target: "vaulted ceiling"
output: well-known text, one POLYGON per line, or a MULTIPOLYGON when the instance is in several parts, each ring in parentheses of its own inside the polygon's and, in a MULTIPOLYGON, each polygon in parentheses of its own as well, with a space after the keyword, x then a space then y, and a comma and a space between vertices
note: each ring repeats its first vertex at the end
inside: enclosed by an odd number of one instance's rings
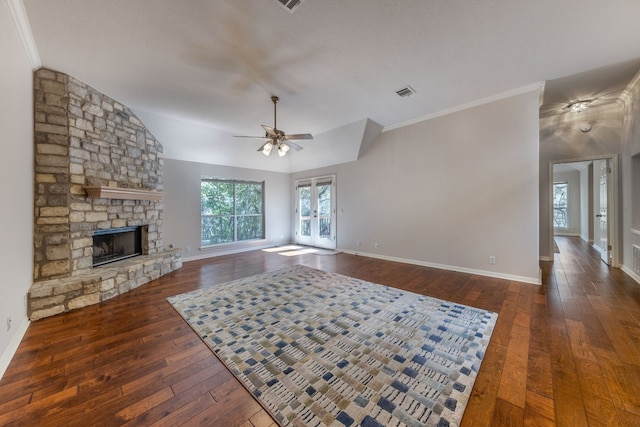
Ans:
POLYGON ((630 80, 637 71, 640 40, 640 2, 633 0, 606 2, 598 0, 489 0, 481 1, 369 0, 305 0, 291 13, 276 0, 135 0, 23 0, 42 65, 68 73, 135 109, 200 124, 233 134, 262 135, 261 124, 272 124, 271 95, 279 95, 278 127, 292 133, 322 133, 369 118, 386 128, 550 80, 543 107, 552 108, 581 96, 569 76, 580 74, 593 91, 613 96, 609 88, 630 80), (403 99, 395 93, 409 84, 417 93, 403 99), (587 76, 580 73, 600 69, 587 76))

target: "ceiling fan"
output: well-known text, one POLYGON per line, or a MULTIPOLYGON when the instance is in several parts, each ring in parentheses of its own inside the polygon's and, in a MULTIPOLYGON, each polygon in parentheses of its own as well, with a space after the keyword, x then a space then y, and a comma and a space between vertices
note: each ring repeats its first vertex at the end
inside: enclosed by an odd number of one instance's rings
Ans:
POLYGON ((274 126, 261 125, 265 131, 265 136, 237 136, 235 137, 269 139, 257 151, 261 152, 266 156, 270 155, 274 148, 277 148, 278 156, 283 156, 292 148, 297 151, 301 150, 303 147, 291 141, 294 140, 309 140, 314 138, 310 133, 302 134, 285 134, 284 131, 277 129, 277 113, 276 113, 279 97, 275 96, 271 96, 271 99, 274 105, 274 126))

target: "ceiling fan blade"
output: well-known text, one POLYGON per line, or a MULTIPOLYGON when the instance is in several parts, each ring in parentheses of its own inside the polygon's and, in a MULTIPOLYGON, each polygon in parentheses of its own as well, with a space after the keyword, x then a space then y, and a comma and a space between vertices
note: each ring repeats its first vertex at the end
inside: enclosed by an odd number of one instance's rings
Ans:
POLYGON ((297 151, 299 151, 303 149, 303 147, 293 142, 288 140, 285 140, 281 142, 297 151))
POLYGON ((263 125, 261 125, 265 130, 268 136, 271 137, 277 137, 278 135, 275 130, 275 129, 269 126, 263 125))
POLYGON ((239 135, 235 135, 232 137, 243 138, 261 139, 264 139, 268 137, 262 136, 251 136, 239 135))
POLYGON ((313 139, 313 136, 312 135, 307 133, 308 134, 288 134, 284 135, 287 140, 309 140, 313 139))

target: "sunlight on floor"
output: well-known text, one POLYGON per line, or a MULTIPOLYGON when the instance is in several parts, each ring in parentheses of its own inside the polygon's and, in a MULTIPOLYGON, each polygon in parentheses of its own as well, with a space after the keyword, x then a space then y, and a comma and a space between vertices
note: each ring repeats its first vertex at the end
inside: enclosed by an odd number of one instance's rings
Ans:
POLYGON ((302 246, 292 245, 286 245, 288 246, 283 246, 265 249, 262 251, 269 252, 274 252, 284 256, 293 256, 319 252, 317 248, 307 248, 302 246))

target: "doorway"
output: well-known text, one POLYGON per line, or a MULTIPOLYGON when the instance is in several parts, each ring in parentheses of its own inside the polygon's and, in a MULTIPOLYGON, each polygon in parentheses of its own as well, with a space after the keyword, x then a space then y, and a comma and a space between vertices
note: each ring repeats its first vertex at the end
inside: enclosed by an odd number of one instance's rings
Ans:
POLYGON ((590 244, 601 253, 601 260, 610 266, 619 266, 617 245, 618 227, 617 215, 619 211, 618 204, 618 156, 579 159, 563 162, 550 162, 550 219, 551 249, 553 254, 554 235, 578 236, 590 244), (562 211, 558 208, 556 201, 557 197, 556 192, 558 188, 562 188, 561 183, 567 183, 567 202, 564 207, 564 213, 569 219, 564 227, 558 227, 557 214, 562 211))
POLYGON ((295 240, 296 244, 331 249, 336 249, 336 188, 335 175, 305 179, 296 181, 296 208, 295 212, 296 218, 295 240))

